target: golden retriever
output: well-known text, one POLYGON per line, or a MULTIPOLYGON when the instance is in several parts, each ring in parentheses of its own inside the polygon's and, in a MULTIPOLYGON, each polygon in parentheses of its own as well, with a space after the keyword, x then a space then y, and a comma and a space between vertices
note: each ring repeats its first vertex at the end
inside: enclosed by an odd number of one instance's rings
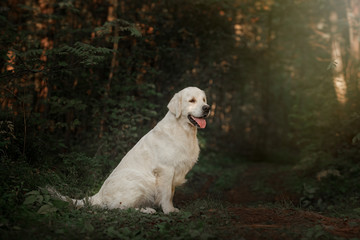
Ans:
POLYGON ((127 153, 118 165, 104 182, 99 192, 92 196, 81 200, 70 199, 60 194, 53 189, 49 188, 50 192, 65 201, 71 200, 76 206, 82 206, 86 201, 90 204, 106 208, 118 208, 122 209, 131 208, 136 208, 143 212, 150 213, 156 212, 153 207, 160 206, 165 214, 180 211, 173 206, 174 188, 186 182, 185 176, 198 160, 199 152, 200 151, 197 136, 197 128, 205 128, 206 124, 205 118, 210 114, 210 107, 207 103, 206 95, 203 91, 195 87, 187 87, 174 95, 167 106, 169 111, 166 115, 155 127, 139 140, 137 144, 127 153))

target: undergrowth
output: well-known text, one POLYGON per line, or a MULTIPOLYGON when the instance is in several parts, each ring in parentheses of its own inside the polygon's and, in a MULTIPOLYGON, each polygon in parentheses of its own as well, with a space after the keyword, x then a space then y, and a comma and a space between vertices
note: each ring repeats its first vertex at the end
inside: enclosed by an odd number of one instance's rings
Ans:
POLYGON ((0 235, 2 239, 48 239, 52 238, 61 239, 211 239, 216 238, 216 230, 212 227, 214 224, 223 225, 223 223, 218 224, 218 221, 227 218, 226 214, 212 217, 205 213, 214 209, 222 209, 222 204, 212 200, 199 200, 191 203, 183 207, 181 213, 166 215, 159 211, 155 214, 144 214, 133 209, 123 210, 112 210, 93 207, 86 207, 77 209, 65 202, 53 199, 49 195, 45 190, 34 190, 24 194, 24 200, 15 206, 6 206, 12 210, 8 214, 2 216, 0 226, 0 235))
MULTIPOLYGON (((188 182, 177 191, 187 197, 175 199, 176 207, 180 208, 181 212, 168 215, 163 214, 160 208, 155 215, 143 214, 133 209, 123 210, 116 210, 101 209, 89 206, 79 209, 65 202, 51 198, 47 191, 40 188, 49 185, 53 185, 62 193, 75 198, 82 198, 96 193, 105 179, 118 162, 99 156, 91 157, 78 153, 62 154, 58 155, 57 164, 32 164, 20 158, 15 161, 6 156, 1 157, 0 179, 2 183, 0 190, 0 239, 165 239, 216 239, 226 234, 231 240, 231 225, 234 221, 228 212, 228 208, 235 207, 225 201, 224 194, 239 184, 239 177, 247 171, 251 163, 243 160, 237 160, 212 152, 206 152, 201 154, 199 161, 188 175, 188 182)), ((358 187, 359 177, 359 166, 352 164, 347 168, 344 164, 340 166, 328 165, 339 171, 339 175, 334 171, 330 171, 319 180, 315 178, 319 170, 313 169, 311 174, 295 170, 290 166, 283 166, 260 170, 256 181, 249 183, 250 188, 255 194, 270 195, 276 194, 277 189, 272 187, 268 179, 279 173, 290 172, 288 175, 277 176, 285 181, 283 189, 298 191, 299 202, 285 202, 281 204, 277 202, 265 203, 261 205, 270 208, 312 210, 344 218, 360 218, 358 187)), ((305 228, 304 235, 309 239, 313 236, 324 236, 322 229, 311 228, 307 233, 305 228)))
MULTIPOLYGON (((1 157, 0 179, 2 183, 0 191, 0 239, 48 239, 52 238, 63 239, 82 239, 87 238, 98 239, 207 239, 216 237, 216 231, 211 227, 220 217, 209 217, 204 213, 211 209, 222 209, 222 203, 211 199, 201 200, 185 203, 179 207, 183 210, 179 214, 164 215, 159 208, 157 214, 152 215, 144 214, 132 209, 126 210, 115 210, 101 209, 94 207, 86 207, 78 209, 65 202, 51 198, 47 191, 40 188, 49 185, 54 185, 61 192, 76 198, 80 198, 94 194, 99 188, 106 177, 112 170, 114 163, 109 163, 107 159, 96 157, 89 157, 83 154, 72 153, 58 155, 58 164, 49 166, 45 163, 41 165, 31 165, 27 161, 19 159, 15 161, 5 156, 1 157)), ((204 170, 195 170, 195 174, 201 174, 204 170)), ((212 167, 205 165, 201 166, 209 169, 212 167)), ((208 171, 208 175, 215 172, 208 171)))

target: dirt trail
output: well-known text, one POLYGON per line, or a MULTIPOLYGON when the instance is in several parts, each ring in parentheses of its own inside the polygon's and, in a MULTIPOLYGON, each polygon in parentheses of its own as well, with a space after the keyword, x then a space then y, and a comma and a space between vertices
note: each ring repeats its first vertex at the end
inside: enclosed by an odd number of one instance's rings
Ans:
MULTIPOLYGON (((259 239, 331 239, 338 237, 348 239, 360 237, 360 219, 349 219, 329 217, 323 215, 315 212, 301 210, 297 208, 300 196, 287 188, 286 184, 287 178, 292 172, 279 167, 273 164, 265 163, 255 163, 250 165, 239 177, 235 186, 224 193, 224 201, 228 202, 230 206, 226 210, 231 220, 226 226, 222 226, 220 230, 231 234, 223 237, 229 239, 242 239, 246 240, 259 239), (284 206, 282 207, 267 207, 270 203, 280 203, 275 206, 284 206)), ((197 199, 205 196, 213 181, 212 177, 208 177, 197 193, 191 197, 197 199)), ((217 210, 213 209, 207 214, 219 214, 217 210)))
POLYGON ((286 171, 277 169, 276 165, 268 163, 257 163, 255 164, 251 164, 239 177, 237 181, 237 185, 226 193, 226 200, 232 203, 248 205, 252 205, 260 203, 274 203, 278 202, 282 203, 287 202, 296 205, 299 198, 295 193, 289 191, 284 184, 284 179, 290 173, 286 171))
POLYGON ((266 163, 252 164, 239 178, 237 186, 227 192, 227 200, 238 207, 231 207, 227 209, 232 219, 232 226, 235 235, 247 240, 252 239, 300 239, 305 237, 305 239, 316 239, 330 235, 348 239, 360 236, 360 219, 348 219, 328 217, 315 212, 305 211, 294 208, 267 208, 260 205, 254 206, 260 203, 278 203, 297 206, 300 196, 288 190, 284 182, 286 178, 292 172, 277 169, 276 165, 266 163))
POLYGON ((347 239, 359 237, 360 235, 360 219, 348 219, 346 220, 338 218, 327 217, 317 213, 294 209, 267 208, 259 207, 256 208, 242 207, 227 208, 232 220, 227 228, 231 228, 233 235, 227 237, 234 240, 234 236, 240 236, 244 239, 248 240, 253 239, 319 239, 330 239, 328 238, 319 238, 329 235, 340 237, 347 239))

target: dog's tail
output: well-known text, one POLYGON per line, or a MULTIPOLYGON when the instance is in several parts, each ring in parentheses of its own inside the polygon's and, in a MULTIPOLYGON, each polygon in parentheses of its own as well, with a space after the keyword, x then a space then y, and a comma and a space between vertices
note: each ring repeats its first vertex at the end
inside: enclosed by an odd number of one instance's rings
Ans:
POLYGON ((91 196, 90 198, 88 197, 81 199, 73 199, 67 196, 65 196, 58 192, 54 187, 50 186, 46 186, 46 189, 52 197, 59 199, 63 201, 68 202, 72 204, 76 207, 82 207, 86 204, 92 205, 91 204, 91 196))

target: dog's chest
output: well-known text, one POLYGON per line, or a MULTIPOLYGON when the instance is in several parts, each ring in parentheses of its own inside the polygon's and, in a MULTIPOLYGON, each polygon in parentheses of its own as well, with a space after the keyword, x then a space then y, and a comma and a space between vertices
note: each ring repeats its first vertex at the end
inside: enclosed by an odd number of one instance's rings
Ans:
POLYGON ((179 164, 182 164, 182 162, 190 162, 197 161, 199 154, 200 151, 197 137, 196 136, 187 136, 186 140, 181 142, 179 141, 173 141, 175 142, 178 153, 174 155, 174 156, 179 164))
POLYGON ((196 131, 192 132, 183 131, 183 128, 174 128, 173 125, 164 127, 160 126, 154 128, 153 133, 158 141, 156 143, 154 147, 154 141, 148 143, 151 144, 154 154, 155 165, 163 165, 171 168, 175 171, 175 175, 185 175, 193 167, 197 160, 200 152, 196 131))
POLYGON ((199 147, 197 139, 195 140, 197 141, 191 141, 192 144, 185 144, 187 145, 181 147, 179 150, 181 153, 174 156, 174 165, 175 175, 177 175, 179 179, 180 178, 184 178, 187 173, 189 172, 196 162, 197 162, 200 150, 199 147))

